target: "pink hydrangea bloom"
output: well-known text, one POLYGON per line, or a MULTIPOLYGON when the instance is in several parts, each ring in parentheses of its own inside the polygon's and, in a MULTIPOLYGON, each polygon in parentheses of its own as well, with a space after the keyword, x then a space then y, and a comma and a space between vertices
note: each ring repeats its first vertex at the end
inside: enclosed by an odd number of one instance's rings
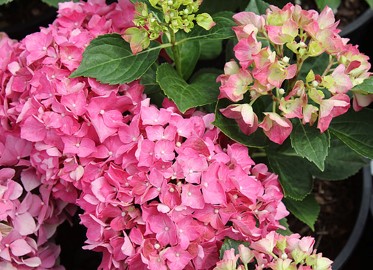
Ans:
MULTIPOLYGON (((90 178, 89 163, 97 159, 104 163, 116 154, 123 158, 116 144, 120 140, 117 134, 119 128, 127 121, 117 110, 120 105, 132 102, 128 106, 133 107, 140 99, 128 85, 111 87, 96 84, 91 79, 69 79, 70 72, 77 68, 81 60, 83 51, 90 41, 100 34, 122 31, 132 25, 134 9, 131 2, 123 0, 109 6, 102 0, 90 0, 86 2, 74 3, 64 3, 60 5, 57 18, 53 23, 18 42, 10 39, 3 32, 0 37, 1 72, 0 103, 0 143, 1 189, 0 220, 1 228, 0 239, 2 264, 7 269, 63 269, 58 265, 59 247, 53 243, 52 238, 58 225, 65 221, 66 213, 75 214, 68 202, 75 204, 81 189, 90 178), (101 106, 107 103, 113 106, 101 106), (105 110, 106 114, 102 114, 100 110, 105 110), (116 139, 110 137, 115 133, 116 139), (24 165, 29 168, 22 170, 24 165), (106 102, 110 97, 112 102, 106 102)), ((134 89, 139 89, 138 83, 133 83, 134 89)), ((125 202, 125 195, 120 196, 125 202)))
MULTIPOLYGON (((281 144, 291 132, 291 122, 287 119, 296 118, 301 119, 303 124, 313 125, 318 119, 318 127, 322 133, 327 129, 333 118, 346 112, 350 105, 341 104, 341 95, 345 95, 354 87, 360 84, 371 75, 369 57, 359 52, 357 46, 348 44, 348 40, 340 36, 333 12, 329 7, 325 7, 320 14, 313 10, 303 10, 300 6, 289 3, 282 8, 271 5, 264 15, 257 15, 251 12, 241 12, 233 16, 236 25, 233 29, 238 40, 233 50, 238 63, 233 60, 226 63, 223 74, 219 76, 217 81, 221 83, 219 99, 229 99, 231 104, 221 110, 224 116, 235 120, 242 132, 248 136, 255 132, 257 127, 262 128, 269 139, 277 143, 281 144), (316 74, 311 69, 305 80, 300 80, 299 74, 305 61, 311 61, 323 53, 330 55, 329 65, 320 74, 316 74), (248 111, 256 101, 261 99, 266 98, 266 106, 273 111, 248 111), (259 125, 255 124, 254 116, 263 119, 259 125), (285 52, 284 47, 292 51, 293 59, 285 52), (322 95, 321 91, 326 91, 327 99, 318 95, 322 95)), ((371 95, 363 95, 353 92, 353 108, 358 111, 372 102, 371 95)), ((343 98, 343 102, 351 102, 343 98)))
POLYGON ((62 223, 67 217, 63 210, 67 204, 51 196, 51 191, 42 186, 40 180, 36 175, 35 170, 14 166, 13 168, 3 167, 0 171, 0 196, 1 200, 0 207, 0 257, 2 262, 7 264, 8 269, 33 269, 37 268, 48 269, 60 269, 57 259, 61 249, 54 243, 53 237, 56 227, 62 223))
POLYGON ((230 269, 234 270, 243 269, 247 269, 248 265, 255 267, 255 269, 270 269, 274 270, 283 269, 296 269, 301 270, 310 269, 320 269, 331 270, 332 261, 325 257, 322 257, 322 253, 317 253, 313 248, 315 242, 312 237, 302 237, 298 234, 293 234, 285 236, 279 234, 273 231, 269 233, 261 239, 253 242, 247 247, 242 244, 238 246, 239 254, 236 254, 233 248, 229 250, 225 250, 223 258, 217 264, 214 270, 225 269, 230 269))
MULTIPOLYGON (((114 247, 105 247, 118 229, 125 230, 129 237, 125 242, 136 250, 136 254, 126 253, 124 257, 113 253, 111 259, 114 265, 123 263, 131 267, 133 263, 147 265, 151 268, 168 266, 176 269, 195 268, 203 257, 198 257, 194 247, 202 249, 206 242, 214 243, 216 252, 225 236, 231 236, 238 239, 257 239, 271 230, 280 227, 279 220, 288 214, 281 202, 282 193, 276 176, 268 172, 265 166, 255 164, 247 155, 247 149, 237 144, 227 145, 229 150, 225 153, 218 144, 218 138, 223 135, 215 128, 210 128, 210 122, 205 122, 202 118, 214 119, 203 115, 193 115, 186 117, 174 112, 172 108, 159 109, 143 101, 140 105, 140 120, 134 112, 138 109, 131 110, 133 118, 136 122, 137 130, 132 138, 122 140, 124 150, 122 155, 133 162, 130 166, 119 159, 113 161, 119 170, 123 170, 124 179, 113 177, 112 167, 108 167, 108 163, 103 167, 99 177, 89 185, 84 185, 78 203, 86 212, 83 216, 96 220, 94 229, 89 222, 83 222, 88 228, 88 248, 96 249, 104 247, 111 253, 114 247), (120 221, 104 209, 115 209, 120 213, 120 221), (150 239, 155 239, 150 254, 146 244, 150 239), (270 190, 278 190, 277 196, 270 196, 270 190), (126 195, 125 203, 119 195, 123 191, 126 195), (142 254, 141 264, 136 258, 137 254, 142 254), (261 219, 260 227, 256 225, 255 219, 261 219), (266 209, 267 215, 260 215, 262 209, 266 209), (173 136, 167 136, 166 130, 172 131, 173 136), (162 121, 163 117, 167 117, 168 121, 162 121), (180 255, 180 261, 174 259, 180 255)), ((101 266, 105 269, 112 267, 104 266, 104 261, 101 266)))

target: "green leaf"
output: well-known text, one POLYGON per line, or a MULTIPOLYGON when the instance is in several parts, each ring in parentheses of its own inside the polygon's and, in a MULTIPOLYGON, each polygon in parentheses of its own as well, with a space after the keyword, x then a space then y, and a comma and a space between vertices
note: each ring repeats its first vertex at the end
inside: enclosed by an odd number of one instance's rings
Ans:
POLYGON ((329 131, 337 137, 353 150, 357 153, 364 157, 368 158, 373 159, 373 109, 364 109, 358 112, 356 112, 351 109, 345 114, 340 116, 333 119, 329 128, 329 131))
POLYGON ((279 175, 279 180, 283 189, 285 197, 289 197, 295 200, 303 200, 312 190, 313 185, 313 181, 312 176, 310 172, 310 165, 313 164, 306 161, 306 160, 297 155, 291 147, 285 144, 278 148, 267 148, 267 155, 270 167, 272 171, 279 175))
POLYGON ((330 143, 330 137, 328 132, 321 133, 316 127, 307 125, 303 125, 299 120, 293 126, 293 130, 290 136, 292 146, 295 150, 301 157, 305 157, 312 162, 322 171, 324 170, 324 162, 328 154, 328 150, 330 143))
POLYGON ((199 77, 195 78, 193 82, 189 84, 179 76, 174 68, 170 65, 165 63, 159 66, 156 77, 157 81, 164 92, 166 96, 173 100, 181 112, 185 112, 187 110, 191 108, 208 104, 213 103, 217 100, 219 92, 218 84, 216 82, 216 74, 202 74, 199 77))
POLYGON ((161 48, 159 47, 152 47, 135 55, 131 51, 129 44, 122 39, 120 35, 116 34, 108 34, 106 35, 102 35, 91 41, 90 45, 88 46, 83 54, 83 59, 79 67, 71 75, 72 78, 81 76, 94 78, 103 83, 112 84, 119 84, 131 82, 141 77, 157 59, 161 48))
POLYGON ((280 225, 284 226, 286 228, 284 229, 278 229, 275 231, 282 235, 286 236, 287 235, 291 235, 292 233, 290 229, 289 230, 289 225, 287 221, 287 218, 282 218, 284 219, 279 220, 280 225))
POLYGON ((230 238, 225 238, 221 248, 220 251, 220 259, 222 259, 226 250, 231 250, 229 249, 234 248, 235 250, 235 254, 239 254, 238 246, 241 244, 242 244, 245 246, 249 246, 249 243, 247 242, 240 241, 234 240, 230 238))
POLYGON ((238 41, 237 38, 234 38, 230 39, 226 42, 225 47, 224 56, 225 54, 225 62, 229 62, 231 59, 235 59, 235 55, 234 48, 238 41))
POLYGON ((325 170, 322 172, 316 168, 312 170, 312 174, 319 179, 326 180, 343 180, 355 174, 363 167, 368 163, 368 159, 365 158, 355 152, 345 144, 334 136, 333 135, 330 144, 329 153, 325 161, 325 170))
POLYGON ((284 198, 283 201, 288 211, 290 211, 294 216, 307 225, 314 231, 314 225, 317 219, 320 212, 320 206, 315 199, 313 195, 309 195, 302 200, 302 201, 290 199, 291 198, 284 198))
POLYGON ((213 123, 218 128, 227 136, 233 140, 249 147, 262 148, 266 146, 268 142, 267 138, 264 134, 260 128, 255 132, 249 136, 243 133, 234 119, 227 118, 221 114, 220 109, 228 106, 230 104, 225 100, 219 100, 216 107, 215 114, 215 119, 213 123))
MULTIPOLYGON (((195 40, 190 40, 187 42, 183 42, 176 45, 179 51, 179 59, 181 63, 181 72, 183 79, 187 80, 192 74, 199 59, 200 55, 200 45, 199 41, 195 40)), ((176 33, 176 40, 181 40, 187 38, 187 34, 181 30, 176 33)), ((173 53, 171 47, 165 49, 169 56, 174 59, 173 53)), ((169 42, 166 35, 163 35, 164 43, 169 42)))
POLYGON ((231 38, 235 36, 232 27, 236 25, 232 18, 233 13, 228 11, 219 12, 211 16, 216 24, 216 25, 209 30, 206 30, 200 27, 194 27, 189 36, 184 41, 195 39, 208 39, 212 40, 217 39, 227 39, 231 38))
POLYGON ((200 60, 208 60, 216 58, 222 53, 223 46, 222 44, 222 40, 210 40, 206 39, 208 40, 200 40, 199 42, 200 46, 200 60))
MULTIPOLYGON (((51 6, 58 8, 58 3, 60 3, 69 1, 71 0, 43 0, 41 1, 51 6)), ((77 2, 80 0, 73 0, 73 2, 77 2)))
POLYGON ((326 52, 316 57, 311 57, 307 58, 305 62, 303 64, 300 72, 298 76, 298 79, 302 79, 304 82, 307 75, 311 69, 312 69, 315 74, 322 74, 326 68, 329 62, 329 56, 326 52))
POLYGON ((181 64, 181 70, 183 78, 186 80, 190 77, 194 70, 200 56, 200 45, 198 41, 189 41, 191 42, 186 42, 179 45, 180 58, 181 64))
POLYGON ((355 86, 351 89, 351 91, 356 92, 362 94, 373 94, 373 76, 371 76, 366 79, 360 84, 355 86))
POLYGON ((364 0, 367 2, 371 9, 373 8, 373 0, 364 0))
POLYGON ((155 63, 153 63, 153 65, 141 76, 140 83, 145 86, 145 91, 143 91, 147 94, 150 94, 161 90, 157 82, 156 81, 156 72, 159 65, 155 63))
POLYGON ((11 2, 14 0, 0 0, 0 5, 6 4, 11 2))
POLYGON ((130 0, 130 2, 134 3, 134 4, 139 2, 146 3, 148 6, 148 8, 152 7, 149 2, 148 0, 130 0))
POLYGON ((255 13, 259 15, 265 14, 267 9, 269 6, 270 5, 262 0, 250 0, 249 4, 245 10, 246 11, 250 11, 255 13))
POLYGON ((328 6, 333 10, 337 10, 341 3, 341 0, 315 0, 316 3, 318 8, 320 11, 324 9, 326 7, 324 6, 328 6))

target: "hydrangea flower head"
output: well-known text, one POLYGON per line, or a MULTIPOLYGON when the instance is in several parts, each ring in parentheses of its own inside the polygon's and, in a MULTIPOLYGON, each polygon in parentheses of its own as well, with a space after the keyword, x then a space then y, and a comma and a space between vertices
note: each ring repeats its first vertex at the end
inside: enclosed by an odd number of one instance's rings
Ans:
MULTIPOLYGON (((234 29, 238 42, 235 46, 234 50, 238 63, 232 60, 226 64, 223 74, 218 77, 217 81, 221 83, 219 99, 228 99, 233 103, 226 108, 221 109, 225 117, 235 120, 243 133, 248 135, 255 132, 252 121, 248 122, 246 114, 233 113, 233 107, 236 111, 243 106, 252 106, 255 102, 268 96, 272 98, 271 105, 272 111, 256 111, 252 112, 259 120, 259 125, 270 140, 281 145, 290 134, 292 129, 292 124, 289 119, 296 118, 301 119, 303 124, 313 125, 317 121, 317 127, 322 133, 327 130, 331 121, 335 117, 345 113, 350 107, 349 91, 370 75, 370 67, 369 58, 363 54, 339 35, 338 24, 331 9, 327 7, 319 14, 313 10, 303 10, 300 6, 289 3, 281 9, 275 6, 270 6, 265 15, 257 15, 251 12, 241 12, 233 16, 237 25, 234 29), (313 69, 309 70, 307 76, 302 78, 304 61, 323 56, 321 54, 329 56, 328 64, 320 74, 315 74, 313 69)), ((354 92, 354 98, 353 102, 355 110, 359 110, 371 102, 370 95, 360 95, 354 92)))

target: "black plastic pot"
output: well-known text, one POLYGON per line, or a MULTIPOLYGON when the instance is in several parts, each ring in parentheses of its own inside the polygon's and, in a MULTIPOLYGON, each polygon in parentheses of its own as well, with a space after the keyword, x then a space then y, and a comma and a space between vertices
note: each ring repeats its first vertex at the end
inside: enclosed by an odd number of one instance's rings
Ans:
POLYGON ((360 39, 364 36, 362 36, 360 31, 365 30, 367 30, 371 21, 373 17, 373 9, 369 9, 366 11, 355 20, 343 28, 340 34, 345 37, 351 38, 351 40, 358 39, 360 39))
POLYGON ((371 29, 373 25, 373 9, 369 9, 366 11, 355 20, 343 28, 340 34, 343 37, 351 39, 349 43, 356 45, 359 45, 359 50, 363 53, 367 55, 371 58, 373 57, 373 42, 370 36, 371 29))
POLYGON ((363 234, 368 217, 371 203, 372 189, 372 180, 371 169, 370 165, 363 168, 362 176, 361 199, 360 206, 356 221, 352 231, 348 239, 346 244, 334 261, 332 267, 333 270, 342 270, 344 265, 346 264, 353 253, 359 242, 363 234))

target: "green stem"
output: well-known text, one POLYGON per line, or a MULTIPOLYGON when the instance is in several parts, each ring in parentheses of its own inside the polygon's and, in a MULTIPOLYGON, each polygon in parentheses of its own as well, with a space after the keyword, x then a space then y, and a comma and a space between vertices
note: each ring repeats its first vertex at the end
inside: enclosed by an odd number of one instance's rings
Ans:
POLYGON ((252 99, 249 104, 251 107, 259 97, 258 95, 257 97, 252 99))
POLYGON ((333 56, 331 55, 329 55, 329 63, 325 70, 324 71, 322 75, 323 78, 330 70, 334 63, 333 58, 333 56))
POLYGON ((274 98, 273 100, 272 107, 272 112, 276 113, 277 106, 277 102, 274 98))
POLYGON ((275 49, 276 53, 279 58, 283 58, 283 45, 278 45, 271 42, 275 49))
POLYGON ((264 152, 255 152, 250 155, 252 158, 264 157, 267 157, 267 154, 264 152))
POLYGON ((307 58, 306 56, 305 58, 301 57, 299 58, 298 54, 297 57, 297 69, 296 74, 289 82, 287 92, 292 90, 297 80, 299 74, 304 62, 307 58))
POLYGON ((169 30, 171 40, 173 56, 176 69, 176 70, 181 77, 182 75, 182 69, 180 58, 180 53, 179 48, 176 43, 176 36, 174 32, 170 27, 169 30))

